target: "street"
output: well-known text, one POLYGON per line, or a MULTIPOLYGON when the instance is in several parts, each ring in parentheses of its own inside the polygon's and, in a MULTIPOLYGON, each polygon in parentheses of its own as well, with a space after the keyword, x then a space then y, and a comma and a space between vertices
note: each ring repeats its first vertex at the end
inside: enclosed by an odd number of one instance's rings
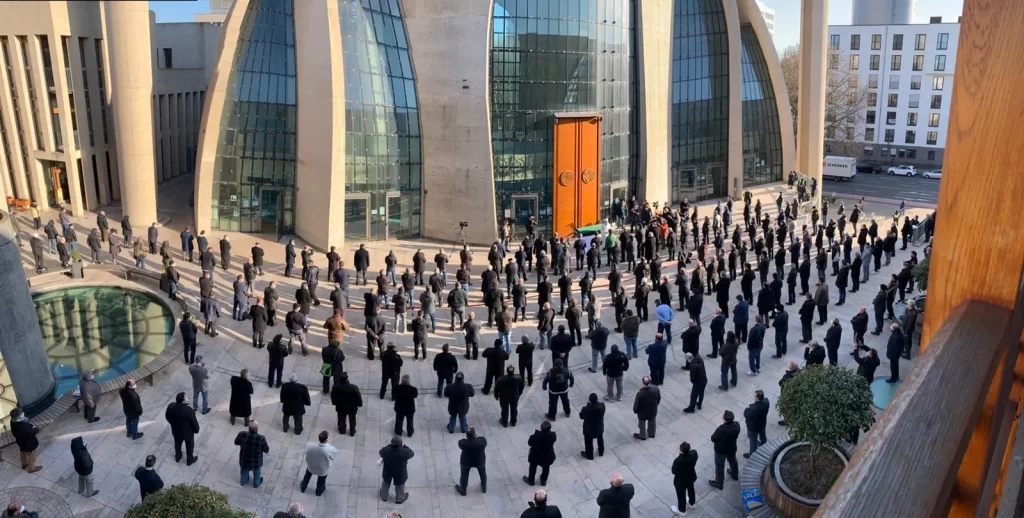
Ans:
POLYGON ((939 180, 921 178, 920 171, 916 177, 891 176, 883 174, 857 174, 853 180, 847 182, 825 181, 823 187, 823 194, 828 195, 833 192, 858 197, 871 197, 898 201, 903 199, 909 202, 938 203, 939 180))

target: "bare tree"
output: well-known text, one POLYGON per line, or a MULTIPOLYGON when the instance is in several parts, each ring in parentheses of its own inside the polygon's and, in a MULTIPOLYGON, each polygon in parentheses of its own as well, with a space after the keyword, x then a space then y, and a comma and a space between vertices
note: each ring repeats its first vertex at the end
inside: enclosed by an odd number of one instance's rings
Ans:
MULTIPOLYGON (((825 140, 829 142, 834 152, 847 155, 856 152, 855 144, 863 140, 863 127, 870 95, 868 85, 860 84, 860 66, 868 66, 859 62, 859 56, 848 56, 838 49, 830 49, 826 58, 827 73, 825 99, 825 140)), ((790 46, 784 50, 780 62, 790 99, 795 131, 797 130, 797 116, 799 96, 799 46, 790 46)))

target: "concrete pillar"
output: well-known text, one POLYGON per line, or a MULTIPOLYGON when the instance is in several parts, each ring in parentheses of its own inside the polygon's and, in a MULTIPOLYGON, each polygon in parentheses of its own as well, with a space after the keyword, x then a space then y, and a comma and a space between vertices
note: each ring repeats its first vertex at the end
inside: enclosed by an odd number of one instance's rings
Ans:
POLYGON ((20 249, 15 238, 15 231, 8 213, 0 210, 0 294, 0 314, 5 315, 0 321, 0 353, 3 357, 21 407, 30 406, 49 396, 54 389, 55 383, 48 359, 35 309, 22 265, 20 249))
POLYGON ((737 3, 728 1, 722 3, 728 34, 728 111, 729 115, 728 140, 728 146, 727 185, 725 195, 735 200, 741 199, 743 188, 743 112, 742 89, 742 33, 739 9, 737 3))
POLYGON ((637 194, 638 199, 644 201, 671 201, 670 185, 671 157, 671 89, 673 2, 649 2, 645 1, 638 4, 639 13, 637 26, 640 42, 636 50, 641 64, 638 90, 639 120, 640 127, 639 136, 639 185, 632 186, 628 195, 637 194))
POLYGON ((798 90, 799 94, 796 147, 797 151, 796 170, 818 180, 817 199, 812 201, 816 204, 820 203, 824 149, 824 124, 827 65, 827 0, 802 0, 801 6, 798 90))
POLYGON ((151 99, 153 88, 151 41, 148 3, 108 1, 104 2, 106 36, 109 59, 111 109, 117 144, 117 158, 122 196, 122 211, 138 224, 157 221, 157 208, 154 150, 152 142, 153 129, 153 113, 151 107, 151 99))

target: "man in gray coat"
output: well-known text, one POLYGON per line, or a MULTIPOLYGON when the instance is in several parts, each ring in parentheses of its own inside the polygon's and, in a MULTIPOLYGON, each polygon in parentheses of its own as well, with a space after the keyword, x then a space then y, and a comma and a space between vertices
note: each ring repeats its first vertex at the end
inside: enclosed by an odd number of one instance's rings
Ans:
POLYGON ((654 438, 656 431, 656 419, 659 403, 660 405, 660 391, 657 386, 652 386, 650 378, 646 376, 642 378, 642 386, 636 395, 633 407, 633 411, 637 415, 639 432, 634 434, 634 437, 641 440, 645 440, 649 437, 654 438))
POLYGON ((320 496, 326 491, 326 479, 337 453, 337 449, 330 443, 330 436, 329 432, 325 430, 320 432, 318 436, 318 443, 311 443, 307 445, 305 456, 307 464, 307 468, 304 476, 300 484, 300 489, 304 494, 313 475, 317 477, 315 496, 320 496))
POLYGON ((203 356, 200 355, 196 356, 195 361, 189 368, 193 383, 193 408, 198 409, 198 399, 200 394, 202 394, 203 403, 202 412, 204 415, 210 412, 208 403, 209 383, 209 373, 203 362, 203 356))
POLYGON ((88 423, 93 423, 101 419, 95 415, 96 410, 101 398, 101 390, 99 385, 94 379, 94 372, 91 370, 84 374, 80 381, 80 395, 84 408, 84 416, 88 423))

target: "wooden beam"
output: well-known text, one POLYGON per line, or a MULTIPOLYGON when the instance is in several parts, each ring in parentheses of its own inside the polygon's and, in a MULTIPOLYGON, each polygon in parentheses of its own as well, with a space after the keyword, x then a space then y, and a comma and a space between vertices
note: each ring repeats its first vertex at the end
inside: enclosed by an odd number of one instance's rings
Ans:
MULTIPOLYGON (((974 299, 1012 310, 1017 305, 1024 262, 1024 226, 1020 225, 1020 203, 1024 198, 1024 139, 1019 129, 1024 115, 1024 98, 1018 91, 1024 80, 1024 67, 1016 66, 1024 50, 1024 3, 1019 0, 966 0, 962 19, 943 172, 929 282, 929 297, 921 343, 923 352, 934 334, 957 306, 974 299)), ((1016 359, 1001 369, 992 384, 956 479, 950 516, 975 515, 992 462, 1002 462, 1004 451, 994 452, 994 438, 1001 429, 999 405, 1016 359)), ((965 360, 970 360, 971 351, 964 350, 965 360)))

